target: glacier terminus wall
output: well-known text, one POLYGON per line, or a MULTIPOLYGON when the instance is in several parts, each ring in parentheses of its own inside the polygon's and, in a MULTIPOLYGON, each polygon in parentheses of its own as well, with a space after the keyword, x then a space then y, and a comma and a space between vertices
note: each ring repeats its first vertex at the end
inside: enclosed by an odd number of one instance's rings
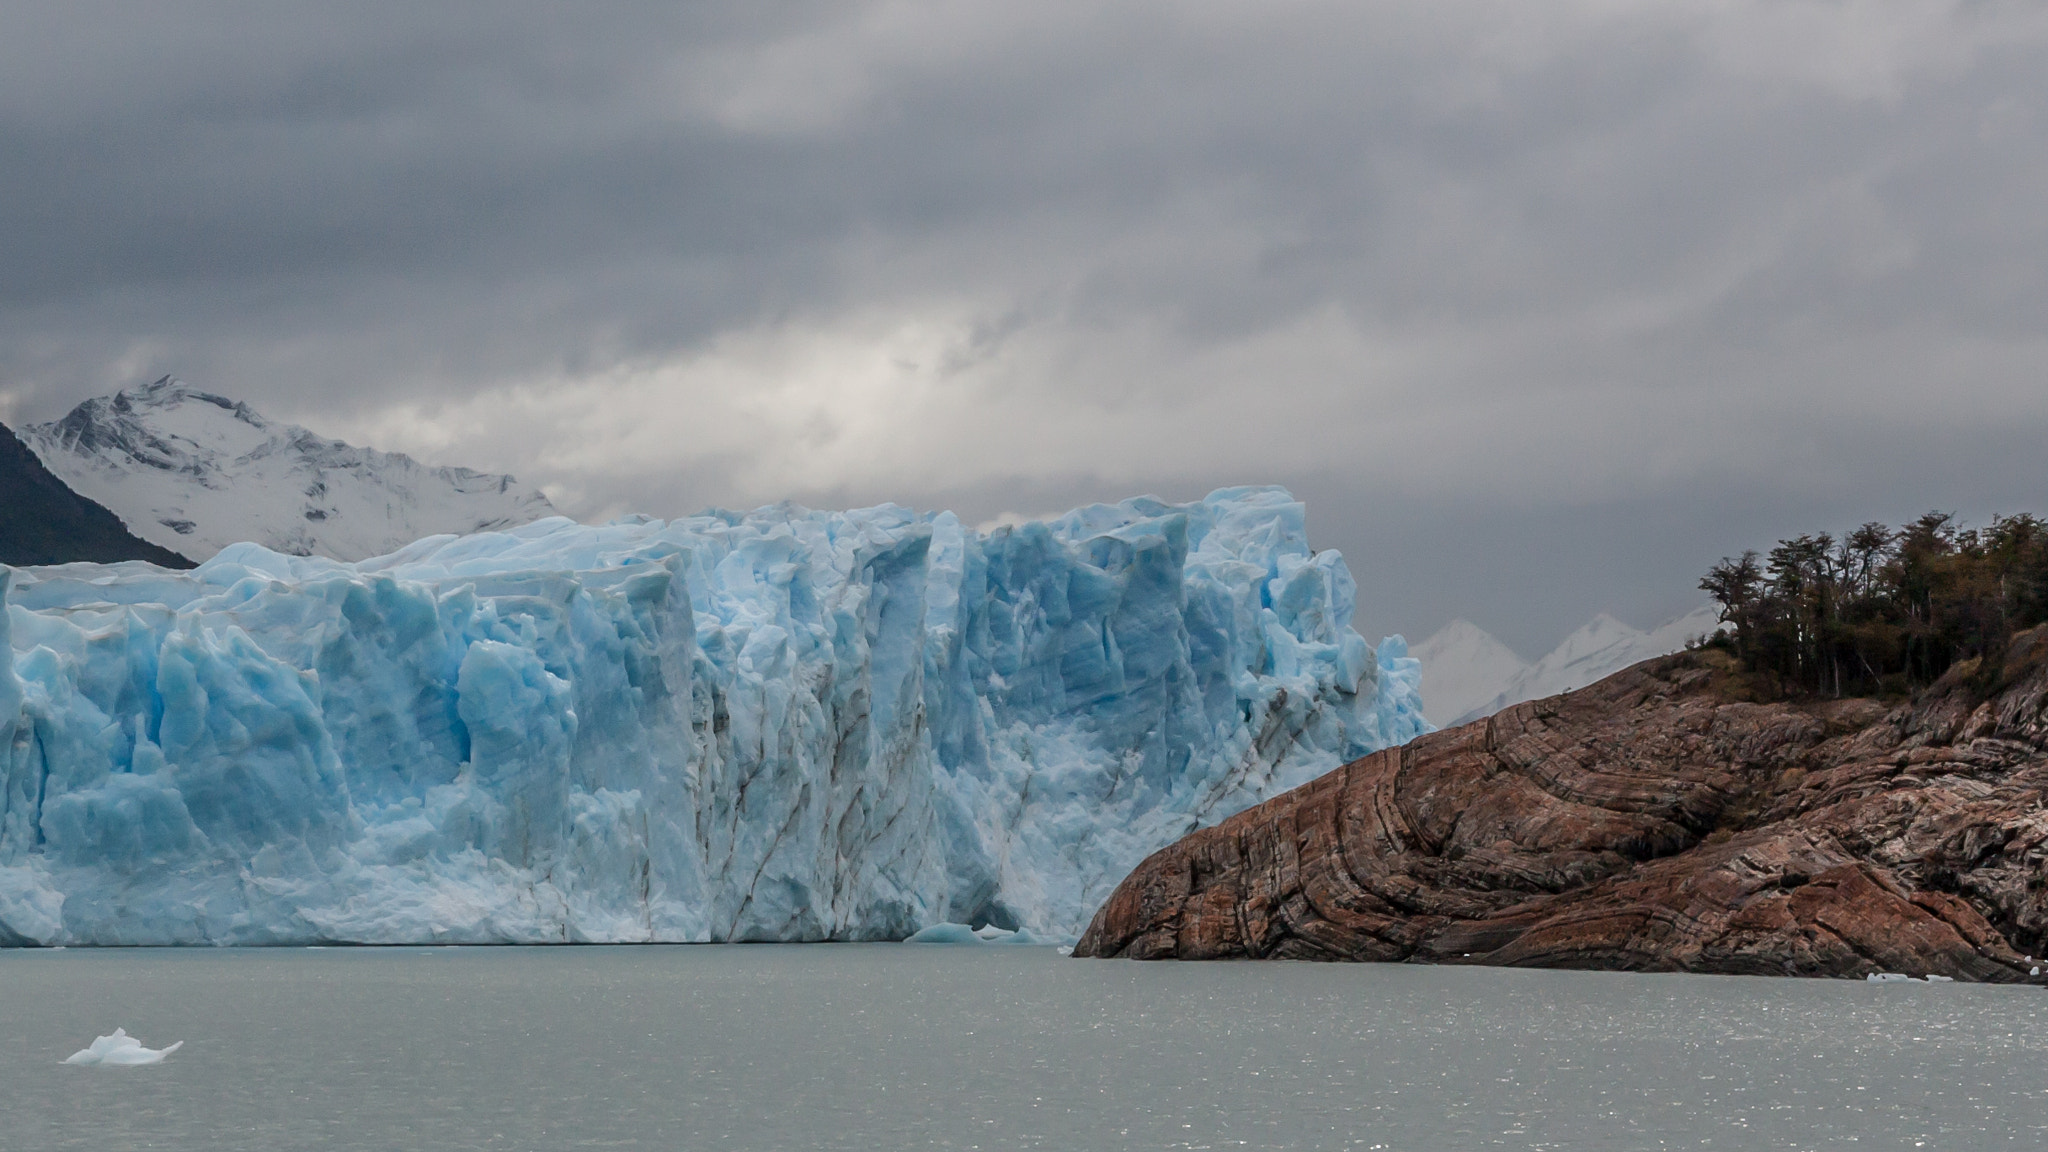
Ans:
POLYGON ((834 514, 789 507, 585 526, 557 517, 501 532, 431 538, 353 565, 234 544, 190 573, 131 563, 0 571, 0 944, 223 944, 898 939, 938 922, 965 922, 1070 939, 1131 866, 1182 834, 1428 727, 1418 708, 1419 667, 1396 636, 1373 648, 1350 626, 1356 590, 1340 556, 1307 547, 1303 507, 1278 488, 1243 488, 1180 506, 1143 498, 986 533, 893 506, 834 514))

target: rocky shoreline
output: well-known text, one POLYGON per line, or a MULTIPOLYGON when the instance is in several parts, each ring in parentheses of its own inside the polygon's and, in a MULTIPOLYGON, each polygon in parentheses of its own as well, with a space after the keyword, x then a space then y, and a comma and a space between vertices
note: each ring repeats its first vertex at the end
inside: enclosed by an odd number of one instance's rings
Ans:
POLYGON ((2048 949, 2048 628, 2018 634, 1995 666, 1971 661, 1910 702, 1833 698, 1755 703, 1752 684, 1722 652, 1687 653, 1643 663, 1578 692, 1527 703, 1365 758, 1179 841, 1142 862, 1097 913, 1074 955, 1147 959, 1285 958, 1849 977, 1889 972, 1991 982, 2043 982, 2036 958, 2048 949))

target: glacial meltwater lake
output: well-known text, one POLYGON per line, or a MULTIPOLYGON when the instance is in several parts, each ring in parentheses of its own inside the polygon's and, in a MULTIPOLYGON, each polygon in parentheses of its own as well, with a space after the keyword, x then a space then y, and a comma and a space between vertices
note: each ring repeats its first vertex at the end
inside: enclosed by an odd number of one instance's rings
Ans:
POLYGON ((0 951, 0 1146, 14 1152, 54 1149, 795 1149, 1386 1149, 2048 1149, 2048 997, 2032 988, 1290 963, 1149 964, 1067 960, 1049 949, 993 946, 744 946, 258 950, 0 951), (118 1024, 154 1048, 182 1039, 186 1046, 160 1066, 111 1070, 63 1066, 60 1060, 118 1024))

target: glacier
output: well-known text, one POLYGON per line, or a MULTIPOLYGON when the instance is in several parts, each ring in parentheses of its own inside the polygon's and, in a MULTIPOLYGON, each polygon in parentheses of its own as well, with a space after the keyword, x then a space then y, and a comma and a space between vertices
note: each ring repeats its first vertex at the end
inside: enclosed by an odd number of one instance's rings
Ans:
POLYGON ((789 506, 587 526, 557 516, 502 531, 429 538, 354 564, 235 543, 189 572, 135 562, 0 571, 0 944, 59 945, 899 940, 944 923, 1070 940, 1131 866, 1184 833, 1424 730, 1417 663, 1397 635, 1371 647, 1351 626, 1357 589, 1340 555, 1308 548, 1304 507, 1281 488, 1226 488, 1187 505, 1140 498, 987 532, 894 505, 832 513, 789 506))

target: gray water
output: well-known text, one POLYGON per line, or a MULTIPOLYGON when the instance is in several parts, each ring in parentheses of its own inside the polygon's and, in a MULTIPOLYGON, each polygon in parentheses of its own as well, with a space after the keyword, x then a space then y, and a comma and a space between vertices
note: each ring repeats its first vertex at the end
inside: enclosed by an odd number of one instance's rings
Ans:
POLYGON ((2048 1003, 2039 989, 1359 965, 1161 964, 1069 960, 1038 948, 848 945, 612 948, 40 951, 0 952, 0 1148, 9 1149, 1002 1149, 2048 1149, 2048 1003), (186 1043, 161 1067, 91 1070, 58 1062, 117 1024, 152 1046, 186 1043))

